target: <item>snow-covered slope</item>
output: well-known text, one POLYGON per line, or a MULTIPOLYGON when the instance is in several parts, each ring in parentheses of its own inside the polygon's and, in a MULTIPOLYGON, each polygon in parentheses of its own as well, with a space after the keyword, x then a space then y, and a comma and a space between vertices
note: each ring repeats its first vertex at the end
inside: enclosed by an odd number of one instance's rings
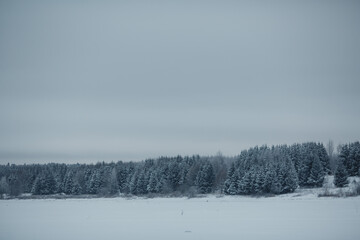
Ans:
POLYGON ((231 196, 221 197, 210 196, 202 198, 163 198, 147 199, 137 198, 129 200, 123 198, 101 199, 35 200, 6 200, 0 201, 0 239, 13 240, 28 239, 39 240, 85 239, 89 240, 96 239, 186 239, 274 239, 324 239, 328 240, 333 239, 351 240, 356 239, 360 236, 360 197, 344 198, 318 198, 312 194, 297 196, 292 194, 268 198, 232 197, 231 196))

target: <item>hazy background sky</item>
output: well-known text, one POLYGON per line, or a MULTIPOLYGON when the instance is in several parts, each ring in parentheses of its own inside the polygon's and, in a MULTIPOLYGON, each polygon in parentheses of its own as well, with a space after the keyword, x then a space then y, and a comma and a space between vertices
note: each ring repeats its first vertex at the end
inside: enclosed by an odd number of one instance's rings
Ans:
POLYGON ((163 155, 192 154, 211 155, 220 150, 226 155, 236 155, 243 149, 256 145, 333 140, 337 143, 360 140, 360 1, 75 1, 0 1, 0 163, 63 162, 86 162, 128 160, 138 160, 163 155))

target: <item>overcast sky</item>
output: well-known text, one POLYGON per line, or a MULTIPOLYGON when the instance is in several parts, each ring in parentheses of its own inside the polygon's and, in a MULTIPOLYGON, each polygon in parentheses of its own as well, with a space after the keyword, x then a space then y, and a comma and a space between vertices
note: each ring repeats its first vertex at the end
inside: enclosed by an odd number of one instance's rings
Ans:
POLYGON ((164 155, 191 154, 212 155, 219 151, 226 155, 235 155, 244 149, 255 145, 334 140, 337 144, 360 140, 360 1, 270 1, 198 1, 6 1, 0 0, 0 163, 65 162, 86 162, 128 160, 138 160, 164 155))

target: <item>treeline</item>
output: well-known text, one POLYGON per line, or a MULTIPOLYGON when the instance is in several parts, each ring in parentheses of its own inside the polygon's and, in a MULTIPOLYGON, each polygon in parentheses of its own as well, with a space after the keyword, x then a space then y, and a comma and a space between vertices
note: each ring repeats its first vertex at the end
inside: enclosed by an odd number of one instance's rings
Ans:
POLYGON ((267 146, 260 147, 256 147, 243 151, 235 162, 231 165, 225 185, 225 193, 233 195, 240 194, 259 194, 268 193, 277 194, 293 192, 298 186, 307 187, 318 187, 322 186, 325 174, 330 173, 330 161, 323 144, 317 143, 306 143, 302 144, 296 144, 289 146, 285 145, 268 148, 267 146))
MULTIPOLYGON (((309 142, 301 144, 275 146, 271 147, 264 146, 251 148, 242 152, 238 157, 225 157, 220 154, 210 157, 191 156, 163 157, 156 159, 150 159, 140 162, 127 162, 87 164, 58 164, 54 163, 46 164, 16 165, 0 165, 0 194, 7 194, 15 196, 24 193, 31 193, 35 195, 63 194, 72 195, 86 194, 103 195, 113 195, 124 194, 141 195, 150 194, 157 195, 164 194, 181 196, 216 192, 234 195, 245 194, 279 194, 292 192, 298 187, 317 187, 322 186, 325 174, 331 174, 329 157, 322 143, 309 142)), ((356 142, 343 146, 339 155, 340 163, 335 174, 335 179, 339 179, 336 174, 343 176, 359 174, 360 158, 360 143, 356 142)))
POLYGON ((54 163, 46 164, 18 165, 0 165, 0 193, 6 193, 12 195, 18 195, 22 193, 31 193, 35 195, 43 195, 64 193, 70 195, 88 194, 105 195, 114 195, 120 193, 125 194, 142 195, 151 193, 156 194, 182 194, 209 193, 217 190, 221 191, 223 182, 225 181, 227 169, 226 162, 231 162, 234 158, 228 158, 220 155, 213 157, 202 157, 198 156, 184 157, 179 156, 175 157, 163 157, 156 159, 150 159, 140 162, 124 162, 120 161, 116 163, 78 164, 58 164, 54 163))

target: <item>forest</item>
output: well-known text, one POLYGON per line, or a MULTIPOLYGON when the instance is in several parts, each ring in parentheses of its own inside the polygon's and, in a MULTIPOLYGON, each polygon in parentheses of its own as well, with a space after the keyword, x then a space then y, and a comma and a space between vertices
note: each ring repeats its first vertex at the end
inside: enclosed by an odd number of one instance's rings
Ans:
POLYGON ((164 195, 177 196, 192 196, 199 194, 218 193, 232 195, 260 195, 289 193, 300 187, 306 188, 321 187, 323 183, 325 175, 335 175, 335 186, 342 187, 348 185, 348 176, 360 176, 360 142, 354 142, 340 146, 336 155, 329 153, 322 143, 308 142, 300 144, 271 146, 257 146, 241 152, 237 157, 226 157, 221 154, 209 157, 196 155, 192 156, 160 157, 156 159, 149 159, 139 162, 125 162, 121 161, 108 163, 102 162, 94 164, 62 164, 58 163, 17 165, 13 164, 0 165, 0 195, 18 196, 24 193, 30 193, 34 195, 51 195, 55 194, 70 195, 111 196, 143 195, 152 196, 164 195))

